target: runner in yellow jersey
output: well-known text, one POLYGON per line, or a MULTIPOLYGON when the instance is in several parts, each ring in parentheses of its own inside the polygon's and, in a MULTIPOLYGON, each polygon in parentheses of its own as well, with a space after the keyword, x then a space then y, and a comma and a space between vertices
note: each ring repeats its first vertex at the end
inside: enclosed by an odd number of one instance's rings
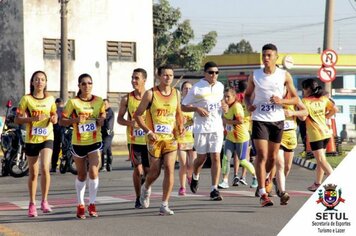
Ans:
POLYGON ((149 205, 151 190, 151 186, 155 180, 159 177, 162 164, 164 165, 164 171, 162 203, 160 209, 160 215, 174 215, 173 211, 169 209, 168 203, 170 195, 172 191, 174 180, 174 168, 177 151, 177 142, 174 133, 178 135, 182 135, 184 131, 182 113, 180 103, 180 95, 178 91, 171 87, 174 76, 173 68, 169 66, 163 66, 158 69, 158 74, 160 81, 159 85, 145 92, 144 96, 134 116, 138 124, 146 132, 148 150, 150 155, 150 169, 146 179, 145 183, 141 188, 141 195, 140 200, 143 207, 147 208, 149 205), (146 119, 142 116, 146 110, 146 119), (177 125, 178 129, 175 133, 174 129, 177 125))
MULTIPOLYGON (((184 196, 186 193, 186 178, 188 181, 189 186, 191 182, 191 178, 193 171, 193 163, 197 156, 196 152, 194 148, 193 127, 193 120, 194 112, 183 112, 183 118, 185 130, 185 135, 181 137, 178 137, 178 147, 179 169, 179 173, 180 187, 178 191, 178 195, 184 196)), ((182 100, 188 92, 192 88, 192 84, 189 81, 185 81, 181 86, 182 96, 182 100)))
POLYGON ((224 189, 229 188, 228 182, 228 178, 230 170, 230 161, 233 156, 235 157, 234 166, 234 178, 233 182, 239 182, 237 175, 238 169, 240 164, 250 172, 255 179, 256 183, 255 171, 254 166, 246 159, 248 155, 248 151, 250 136, 248 131, 249 125, 249 121, 242 106, 236 99, 236 91, 231 88, 226 88, 224 92, 224 100, 228 106, 228 109, 225 111, 223 120, 225 125, 226 134, 226 138, 224 148, 224 152, 225 156, 224 158, 222 171, 223 175, 223 180, 217 187, 224 189))
POLYGON ((77 218, 82 219, 86 219, 84 197, 86 185, 87 173, 87 162, 89 165, 89 201, 88 212, 91 217, 96 217, 98 216, 95 204, 99 182, 98 172, 100 165, 100 157, 102 145, 101 126, 103 126, 106 114, 105 109, 105 105, 102 98, 91 94, 93 81, 89 74, 81 74, 78 79, 78 83, 79 91, 76 97, 69 100, 66 104, 64 108, 61 120, 61 124, 65 126, 73 125, 72 144, 72 152, 78 173, 75 183, 78 204, 77 209, 77 218))
MULTIPOLYGON (((136 197, 135 208, 139 209, 143 208, 140 202, 140 195, 141 183, 144 182, 144 179, 148 172, 149 168, 149 164, 147 147, 145 137, 145 132, 137 124, 133 117, 142 99, 143 95, 145 91, 145 84, 147 77, 147 71, 141 68, 138 68, 133 70, 131 81, 134 90, 125 96, 121 99, 119 111, 117 120, 120 125, 127 126, 126 135, 127 133, 127 140, 129 151, 129 157, 134 168, 133 175, 133 181, 136 197), (124 117, 127 112, 127 118, 125 119, 124 117)), ((146 115, 144 111, 143 116, 146 115)))
MULTIPOLYGON (((301 120, 305 120, 308 113, 304 105, 298 97, 298 101, 297 105, 283 105, 284 110, 286 118, 284 122, 284 129, 278 156, 276 160, 276 193, 280 198, 280 205, 287 205, 290 197, 286 190, 285 184, 287 176, 288 176, 293 162, 294 150, 297 146, 297 136, 296 131, 297 127, 297 123, 296 119, 297 117, 301 120)), ((288 91, 284 98, 289 98, 288 91)))
POLYGON ((328 176, 332 173, 333 169, 327 161, 325 153, 327 144, 332 134, 332 130, 326 125, 326 120, 331 118, 337 111, 337 109, 333 102, 326 96, 324 91, 317 83, 314 79, 305 79, 302 83, 304 97, 302 101, 307 108, 309 114, 306 119, 306 127, 307 133, 310 143, 311 148, 314 156, 317 162, 316 173, 316 177, 315 182, 307 189, 311 191, 316 191, 321 184, 323 179, 324 173, 328 176))
POLYGON ((25 153, 28 159, 29 171, 29 177, 28 186, 30 198, 28 213, 29 217, 37 217, 36 203, 35 199, 37 188, 37 180, 39 173, 39 159, 41 159, 41 190, 42 194, 41 209, 44 213, 52 212, 47 200, 50 184, 50 175, 49 171, 53 146, 53 141, 54 137, 53 132, 53 124, 57 123, 57 118, 55 100, 53 96, 49 96, 46 91, 47 85, 47 75, 42 71, 37 71, 32 74, 30 82, 30 94, 23 96, 17 109, 17 114, 15 120, 16 124, 26 124, 26 136, 25 140, 26 146, 25 153))

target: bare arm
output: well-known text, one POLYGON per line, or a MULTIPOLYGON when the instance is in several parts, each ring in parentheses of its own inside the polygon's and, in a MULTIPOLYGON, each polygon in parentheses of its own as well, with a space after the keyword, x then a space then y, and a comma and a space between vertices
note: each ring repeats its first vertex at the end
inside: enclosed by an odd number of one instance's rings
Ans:
POLYGON ((117 120, 118 124, 125 126, 134 126, 135 124, 135 120, 128 120, 124 118, 125 115, 128 110, 127 105, 128 107, 128 95, 127 95, 121 98, 120 105, 117 120))
POLYGON ((308 114, 307 108, 305 106, 300 99, 301 98, 298 98, 298 102, 296 106, 297 106, 297 110, 293 111, 287 110, 285 110, 285 115, 288 117, 294 116, 298 117, 298 119, 303 121, 307 118, 308 114))
POLYGON ((281 105, 285 104, 288 105, 296 105, 298 102, 298 95, 293 83, 293 81, 291 76, 287 71, 286 74, 285 85, 287 89, 287 90, 290 95, 290 98, 280 98, 276 96, 272 96, 270 101, 273 103, 281 105))
POLYGON ((246 105, 247 109, 249 112, 253 112, 256 108, 256 106, 252 104, 252 99, 255 87, 253 80, 253 73, 249 76, 247 86, 245 93, 244 101, 246 105))
POLYGON ((180 100, 180 94, 178 90, 177 93, 177 100, 178 100, 177 104, 176 119, 178 130, 179 135, 182 135, 183 134, 185 130, 184 128, 183 115, 181 105, 179 102, 180 100))
POLYGON ((153 95, 152 90, 147 90, 144 94, 142 99, 134 115, 134 118, 140 128, 144 130, 144 132, 148 135, 152 135, 153 133, 153 131, 149 129, 145 122, 143 115, 143 114, 148 107, 148 106, 151 100, 152 102, 153 95))

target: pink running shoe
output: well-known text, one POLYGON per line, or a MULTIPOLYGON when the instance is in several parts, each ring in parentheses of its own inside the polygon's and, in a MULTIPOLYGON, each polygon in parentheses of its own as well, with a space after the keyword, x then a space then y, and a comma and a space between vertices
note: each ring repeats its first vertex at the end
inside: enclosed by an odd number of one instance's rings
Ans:
POLYGON ((28 217, 36 217, 38 216, 36 208, 36 205, 33 203, 29 203, 28 213, 28 217))
POLYGON ((49 205, 47 200, 42 200, 41 205, 41 209, 43 213, 48 213, 52 212, 52 210, 49 205))
POLYGON ((183 196, 187 195, 186 194, 186 189, 182 187, 180 187, 178 193, 178 195, 183 196))

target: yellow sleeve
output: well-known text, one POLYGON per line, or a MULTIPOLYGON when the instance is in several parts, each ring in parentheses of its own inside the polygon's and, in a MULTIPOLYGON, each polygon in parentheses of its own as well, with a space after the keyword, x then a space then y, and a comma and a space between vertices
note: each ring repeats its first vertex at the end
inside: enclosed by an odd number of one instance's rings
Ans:
POLYGON ((71 98, 66 104, 63 110, 62 115, 65 118, 70 118, 71 114, 73 113, 74 107, 73 101, 71 98))

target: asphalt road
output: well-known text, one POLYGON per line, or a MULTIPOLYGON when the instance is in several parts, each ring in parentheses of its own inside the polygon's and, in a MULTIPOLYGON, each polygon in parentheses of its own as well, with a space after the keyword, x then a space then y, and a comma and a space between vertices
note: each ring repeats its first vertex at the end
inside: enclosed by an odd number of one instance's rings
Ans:
MULTIPOLYGON (((209 201, 210 183, 210 169, 203 169, 200 182, 200 189, 196 195, 191 194, 189 190, 187 196, 181 197, 177 196, 178 187, 178 170, 176 174, 174 192, 170 202, 170 208, 176 212, 174 216, 158 216, 160 201, 162 180, 163 174, 154 184, 151 205, 148 209, 134 209, 134 191, 132 185, 132 171, 129 162, 125 161, 126 156, 115 156, 114 161, 114 170, 110 172, 101 172, 97 208, 100 215, 96 218, 88 218, 84 220, 75 219, 76 209, 76 199, 74 185, 75 176, 69 173, 63 174, 58 173, 52 174, 52 182, 49 197, 49 202, 52 206, 53 212, 44 216, 38 208, 39 217, 35 218, 27 218, 28 195, 27 190, 27 177, 22 178, 0 177, 0 235, 103 235, 220 235, 235 235, 262 236, 276 235, 312 194, 305 189, 313 182, 314 172, 310 170, 294 165, 287 181, 287 189, 291 196, 290 203, 286 206, 279 205, 279 198, 273 196, 274 206, 266 208, 260 207, 258 198, 254 197, 254 190, 247 186, 231 187, 227 190, 222 191, 223 201, 217 202, 209 201)), ((37 198, 39 206, 40 195, 38 190, 37 198)), ((251 178, 248 174, 248 182, 251 182, 251 178)))

